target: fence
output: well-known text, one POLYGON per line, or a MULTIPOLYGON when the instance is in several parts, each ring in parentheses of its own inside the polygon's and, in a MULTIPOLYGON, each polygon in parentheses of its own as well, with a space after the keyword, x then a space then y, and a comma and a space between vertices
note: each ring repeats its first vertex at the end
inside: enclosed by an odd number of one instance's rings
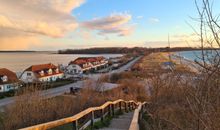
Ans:
POLYGON ((85 128, 89 126, 89 124, 92 129, 93 127, 95 122, 99 121, 100 120, 103 122, 107 115, 108 116, 112 116, 115 114, 116 110, 125 111, 133 110, 136 109, 139 104, 139 103, 136 102, 132 100, 130 101, 125 101, 121 99, 120 99, 113 102, 109 101, 102 105, 103 106, 96 107, 92 107, 85 110, 71 117, 61 119, 33 126, 21 129, 19 130, 45 130, 54 128, 67 124, 71 123, 74 130, 80 130, 85 128))

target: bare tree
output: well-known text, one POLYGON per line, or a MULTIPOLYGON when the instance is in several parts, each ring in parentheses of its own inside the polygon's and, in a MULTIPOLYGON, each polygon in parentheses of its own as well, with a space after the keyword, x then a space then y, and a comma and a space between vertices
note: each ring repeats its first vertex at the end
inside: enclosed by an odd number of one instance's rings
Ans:
POLYGON ((220 36, 219 38, 220 33, 219 14, 217 15, 214 14, 213 7, 214 3, 209 0, 195 0, 196 5, 199 17, 196 22, 199 22, 199 29, 195 32, 199 35, 201 50, 201 55, 197 64, 202 68, 199 76, 197 76, 198 79, 196 83, 188 89, 186 96, 186 99, 189 105, 190 110, 194 117, 192 121, 194 129, 200 130, 201 129, 211 129, 215 130, 220 129, 220 124, 219 126, 220 118, 220 79, 220 53, 219 49, 220 45, 220 36))

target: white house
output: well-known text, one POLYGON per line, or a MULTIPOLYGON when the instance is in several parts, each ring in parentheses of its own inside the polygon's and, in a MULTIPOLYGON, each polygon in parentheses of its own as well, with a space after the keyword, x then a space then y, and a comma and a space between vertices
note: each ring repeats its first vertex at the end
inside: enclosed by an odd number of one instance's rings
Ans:
POLYGON ((49 64, 45 64, 33 65, 28 68, 21 74, 20 78, 23 82, 27 83, 38 82, 49 82, 56 81, 58 79, 62 79, 64 77, 64 73, 61 71, 60 71, 58 67, 50 63, 49 64))
POLYGON ((5 68, 1 68, 3 69, 0 69, 0 92, 5 92, 18 88, 18 83, 19 81, 15 73, 5 68))
POLYGON ((64 72, 65 72, 65 77, 68 78, 82 78, 83 76, 83 72, 82 68, 78 65, 76 64, 69 64, 66 68, 64 72))

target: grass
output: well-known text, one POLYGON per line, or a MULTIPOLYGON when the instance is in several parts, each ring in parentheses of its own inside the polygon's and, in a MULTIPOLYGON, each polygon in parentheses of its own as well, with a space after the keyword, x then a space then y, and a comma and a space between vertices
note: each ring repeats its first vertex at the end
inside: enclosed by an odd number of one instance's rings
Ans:
POLYGON ((50 88, 54 88, 62 86, 73 83, 75 82, 71 80, 61 80, 59 81, 52 82, 48 85, 50 85, 50 88))
POLYGON ((49 129, 52 130, 73 130, 73 124, 71 123, 66 124, 61 126, 59 126, 55 128, 49 129))

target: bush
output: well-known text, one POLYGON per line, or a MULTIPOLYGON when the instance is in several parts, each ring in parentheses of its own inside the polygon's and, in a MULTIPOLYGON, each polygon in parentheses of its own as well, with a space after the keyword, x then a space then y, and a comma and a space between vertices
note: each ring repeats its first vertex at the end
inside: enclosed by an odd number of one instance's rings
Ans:
POLYGON ((7 92, 1 92, 0 95, 0 99, 7 97, 11 97, 15 95, 15 90, 11 90, 7 92))

